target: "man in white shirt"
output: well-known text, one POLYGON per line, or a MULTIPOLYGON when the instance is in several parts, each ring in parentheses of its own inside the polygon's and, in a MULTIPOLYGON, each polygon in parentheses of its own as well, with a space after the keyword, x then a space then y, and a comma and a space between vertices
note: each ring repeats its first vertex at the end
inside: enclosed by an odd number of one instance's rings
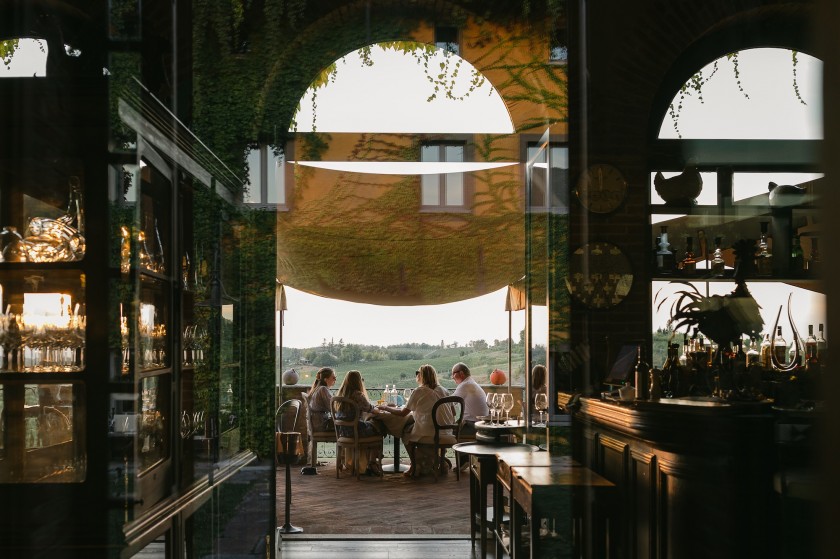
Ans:
POLYGON ((470 370, 466 364, 460 362, 453 365, 451 372, 451 377, 456 383, 455 396, 459 396, 464 399, 464 421, 461 433, 464 435, 471 436, 476 434, 475 423, 477 420, 477 416, 489 415, 489 410, 486 400, 486 393, 482 388, 471 376, 470 370))

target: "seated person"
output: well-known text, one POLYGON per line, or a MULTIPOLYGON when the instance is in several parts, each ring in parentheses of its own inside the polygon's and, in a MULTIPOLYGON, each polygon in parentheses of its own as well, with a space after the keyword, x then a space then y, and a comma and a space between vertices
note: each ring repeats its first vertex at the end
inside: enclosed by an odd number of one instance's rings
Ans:
MULTIPOLYGON (((402 436, 402 440, 408 452, 411 464, 409 470, 403 474, 409 478, 417 471, 415 454, 416 442, 425 437, 433 437, 435 432, 431 412, 434 403, 441 398, 449 395, 448 391, 438 383, 437 373, 433 366, 427 364, 420 367, 416 374, 416 380, 419 386, 414 390, 405 406, 401 408, 384 405, 378 407, 394 414, 404 416, 411 413, 415 421, 407 426, 402 436)), ((438 410, 440 423, 454 423, 454 414, 451 406, 447 405, 438 410)))
POLYGON ((332 368, 326 367, 322 367, 316 374, 312 387, 308 393, 309 403, 309 409, 313 430, 318 431, 333 431, 334 427, 330 414, 330 403, 332 396, 330 389, 336 382, 336 377, 335 372, 332 368))
POLYGON ((451 377, 456 383, 455 396, 459 396, 464 399, 464 420, 461 431, 461 434, 468 437, 474 437, 476 433, 475 424, 477 420, 477 416, 485 416, 489 415, 489 408, 486 401, 486 394, 482 387, 472 378, 470 370, 466 364, 460 362, 453 365, 451 372, 451 377))
MULTIPOLYGON (((358 405, 360 416, 358 423, 358 436, 362 438, 381 435, 377 424, 369 420, 362 420, 360 415, 366 413, 377 414, 381 412, 370 401, 360 371, 352 370, 346 374, 341 386, 338 391, 337 396, 348 398, 352 400, 358 405)), ((359 469, 369 474, 379 474, 381 469, 378 462, 381 457, 381 452, 375 449, 368 449, 366 454, 359 457, 359 469)), ((345 419, 352 415, 353 411, 342 407, 337 410, 336 419, 345 419)), ((352 427, 339 426, 339 435, 343 437, 353 437, 352 427)), ((352 456, 345 455, 344 460, 345 467, 352 463, 352 456)))

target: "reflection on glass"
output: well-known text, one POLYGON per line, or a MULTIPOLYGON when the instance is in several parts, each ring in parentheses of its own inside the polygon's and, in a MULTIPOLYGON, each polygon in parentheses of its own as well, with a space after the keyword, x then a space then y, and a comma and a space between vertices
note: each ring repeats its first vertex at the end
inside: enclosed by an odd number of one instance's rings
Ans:
POLYGON ((138 453, 140 458, 139 467, 140 472, 168 457, 167 416, 169 394, 169 375, 164 375, 144 378, 141 382, 141 406, 138 430, 138 453))
POLYGON ((80 387, 72 384, 53 384, 0 385, 0 447, 3 451, 2 460, 8 466, 0 469, 0 483, 70 483, 83 481, 86 473, 86 455, 84 446, 74 435, 84 430, 83 425, 77 425, 79 420, 73 405, 84 397, 80 387))

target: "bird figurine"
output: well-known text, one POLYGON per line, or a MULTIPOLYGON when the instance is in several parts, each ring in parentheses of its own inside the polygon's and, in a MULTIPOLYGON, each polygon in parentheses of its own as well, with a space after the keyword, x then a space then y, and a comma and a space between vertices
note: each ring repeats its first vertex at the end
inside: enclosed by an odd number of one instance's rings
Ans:
POLYGON ((770 207, 777 207, 794 206, 804 202, 807 194, 807 189, 797 185, 779 185, 774 182, 769 182, 768 187, 769 194, 768 195, 770 207))
POLYGON ((654 178, 654 185, 657 192, 667 205, 690 206, 696 204, 696 199, 702 189, 702 178, 695 165, 690 165, 685 167, 681 174, 666 179, 661 172, 657 172, 654 178))

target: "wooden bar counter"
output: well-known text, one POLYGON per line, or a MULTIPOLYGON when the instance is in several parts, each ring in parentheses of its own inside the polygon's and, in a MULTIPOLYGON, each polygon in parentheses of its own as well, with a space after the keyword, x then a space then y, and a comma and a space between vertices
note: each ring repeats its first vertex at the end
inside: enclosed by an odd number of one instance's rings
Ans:
POLYGON ((777 499, 772 489, 776 457, 773 436, 774 414, 769 402, 721 403, 708 398, 621 402, 558 394, 558 402, 570 402, 563 408, 572 416, 573 458, 618 486, 619 501, 613 519, 616 525, 611 531, 620 558, 714 558, 775 557, 777 499))

